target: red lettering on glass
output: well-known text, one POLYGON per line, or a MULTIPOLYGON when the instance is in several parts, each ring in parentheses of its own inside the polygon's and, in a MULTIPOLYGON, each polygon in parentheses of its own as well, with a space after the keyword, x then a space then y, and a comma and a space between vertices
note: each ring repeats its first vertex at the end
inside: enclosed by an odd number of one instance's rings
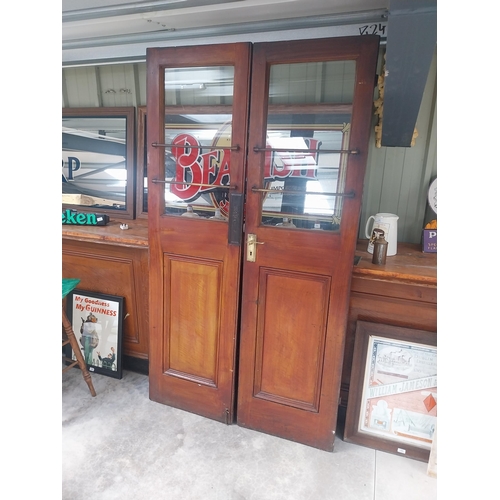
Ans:
MULTIPOLYGON (((188 134, 180 134, 173 139, 173 144, 179 145, 179 147, 172 147, 172 153, 176 161, 176 174, 175 181, 180 182, 191 182, 197 184, 202 183, 202 167, 197 160, 199 155, 201 146, 197 140, 188 134), (195 147, 183 148, 182 145, 196 146, 195 147)), ((170 191, 181 199, 189 201, 196 199, 199 193, 199 187, 185 184, 170 184, 170 191)))
MULTIPOLYGON (((217 150, 201 153, 201 144, 193 136, 183 133, 176 136, 173 140, 174 145, 171 150, 176 162, 176 170, 175 181, 188 183, 210 185, 210 187, 204 186, 173 184, 169 185, 171 192, 181 199, 187 201, 193 201, 203 192, 212 191, 221 186, 229 186, 230 178, 230 162, 231 154, 230 150, 217 150)), ((280 180, 290 177, 317 179, 317 162, 319 153, 276 153, 272 151, 265 151, 264 176, 265 181, 280 180), (274 160, 277 156, 280 160, 279 164, 274 160)), ((308 149, 319 149, 321 142, 311 138, 304 138, 308 149)), ((220 208, 227 208, 228 202, 225 200, 220 203, 220 208)), ((266 148, 271 146, 266 142, 266 148)))

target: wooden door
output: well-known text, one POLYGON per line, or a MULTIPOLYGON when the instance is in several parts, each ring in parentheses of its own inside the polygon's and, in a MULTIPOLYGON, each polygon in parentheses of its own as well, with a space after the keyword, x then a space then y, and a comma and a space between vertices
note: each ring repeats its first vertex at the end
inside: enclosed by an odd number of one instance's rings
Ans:
POLYGON ((348 301, 370 129, 378 38, 368 36, 317 40, 207 46, 148 50, 148 178, 150 271, 150 399, 229 423, 236 419, 238 424, 330 451, 333 447, 348 301), (190 208, 198 217, 185 215, 190 208))
POLYGON ((231 422, 233 418, 236 343, 240 283, 244 165, 246 146, 250 54, 251 48, 248 43, 147 50, 148 212, 150 262, 150 399, 224 422, 231 422))
POLYGON ((351 276, 358 226, 371 120, 378 42, 376 38, 355 37, 334 39, 255 44, 253 55, 247 174, 246 226, 247 254, 243 266, 243 291, 242 295, 237 419, 239 425, 286 438, 326 450, 333 450, 351 276))

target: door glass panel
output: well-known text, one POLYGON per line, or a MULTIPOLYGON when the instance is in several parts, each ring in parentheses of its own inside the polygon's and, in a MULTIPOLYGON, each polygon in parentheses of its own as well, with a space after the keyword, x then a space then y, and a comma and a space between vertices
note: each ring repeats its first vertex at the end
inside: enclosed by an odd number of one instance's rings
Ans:
POLYGON ((234 87, 234 66, 223 67, 169 68, 165 69, 165 104, 166 108, 165 123, 165 213, 170 215, 200 217, 212 220, 227 221, 229 190, 220 186, 230 186, 230 149, 232 142, 231 132, 233 91, 234 87))
POLYGON ((271 65, 265 160, 263 179, 262 225, 296 227, 305 229, 338 230, 342 213, 343 197, 338 195, 344 193, 347 158, 348 147, 355 76, 355 61, 336 61, 328 62, 271 65))

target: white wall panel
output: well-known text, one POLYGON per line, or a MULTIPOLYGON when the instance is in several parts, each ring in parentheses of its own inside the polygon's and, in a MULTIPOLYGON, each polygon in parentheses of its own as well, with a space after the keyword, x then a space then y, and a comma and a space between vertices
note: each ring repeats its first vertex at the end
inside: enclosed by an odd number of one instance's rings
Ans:
POLYGON ((63 89, 63 101, 65 98, 64 107, 96 107, 100 106, 100 94, 98 90, 98 81, 96 75, 96 67, 76 67, 63 69, 63 79, 62 83, 63 89))

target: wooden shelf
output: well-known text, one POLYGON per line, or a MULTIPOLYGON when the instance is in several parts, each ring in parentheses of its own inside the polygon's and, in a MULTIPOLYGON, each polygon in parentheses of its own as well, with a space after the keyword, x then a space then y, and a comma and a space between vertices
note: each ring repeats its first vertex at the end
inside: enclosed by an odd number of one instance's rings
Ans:
POLYGON ((88 226, 66 225, 62 225, 62 235, 63 239, 108 244, 121 246, 147 248, 148 246, 148 228, 146 223, 135 220, 131 221, 112 220, 105 226, 88 226), (126 223, 129 228, 123 231, 120 227, 121 223, 126 223))
POLYGON ((398 282, 437 286, 437 253, 423 253, 419 244, 398 243, 398 250, 395 256, 387 257, 385 265, 378 265, 372 264, 372 254, 367 252, 368 240, 358 240, 355 256, 361 257, 359 261, 353 268, 353 277, 363 277, 398 282))

